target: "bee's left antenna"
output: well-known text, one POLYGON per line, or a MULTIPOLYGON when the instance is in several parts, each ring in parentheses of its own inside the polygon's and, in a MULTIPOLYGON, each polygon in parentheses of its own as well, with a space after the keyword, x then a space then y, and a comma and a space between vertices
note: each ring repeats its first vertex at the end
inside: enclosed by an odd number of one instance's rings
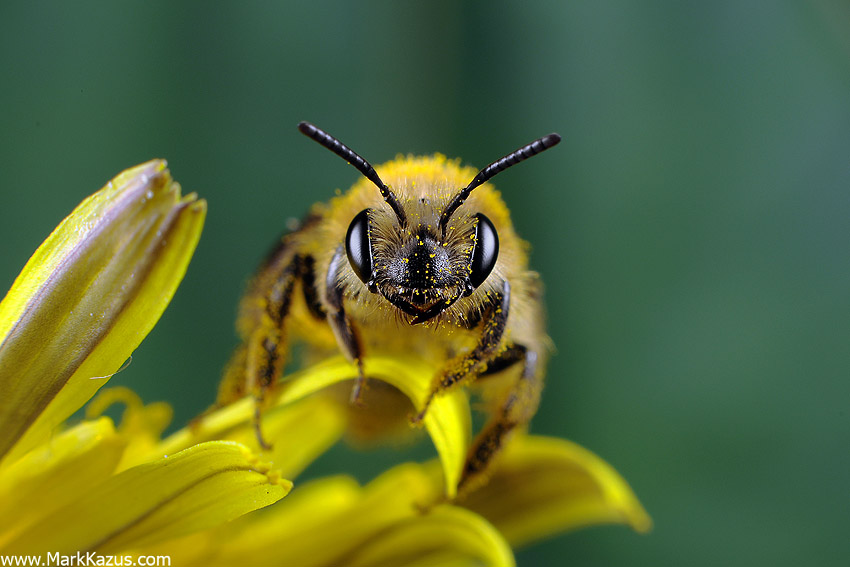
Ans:
POLYGON ((381 180, 373 166, 350 148, 328 133, 308 122, 303 121, 298 124, 299 131, 317 142, 342 158, 378 187, 384 200, 389 204, 397 217, 402 228, 406 225, 406 215, 397 198, 388 186, 381 180))

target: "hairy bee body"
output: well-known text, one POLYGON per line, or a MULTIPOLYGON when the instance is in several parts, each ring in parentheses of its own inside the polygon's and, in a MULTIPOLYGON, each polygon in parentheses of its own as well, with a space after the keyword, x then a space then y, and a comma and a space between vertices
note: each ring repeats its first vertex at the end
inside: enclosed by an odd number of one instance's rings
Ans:
MULTIPOLYGON (((432 379, 432 397, 452 388, 477 382, 496 384, 487 400, 491 417, 470 450, 462 483, 480 475, 512 429, 527 424, 537 409, 548 347, 539 279, 527 266, 527 244, 515 234, 508 210, 495 188, 482 181, 458 203, 458 188, 466 186, 477 172, 439 154, 426 157, 401 156, 374 169, 370 168, 348 192, 314 206, 299 228, 283 236, 254 277, 241 303, 237 327, 243 343, 232 359, 218 396, 221 405, 251 392, 260 402, 279 378, 292 342, 306 344, 308 358, 340 351, 359 365, 361 376, 352 398, 360 399, 364 359, 374 355, 416 355, 440 368, 432 379)), ((324 137, 319 141, 340 155, 333 138, 307 124, 324 137)))

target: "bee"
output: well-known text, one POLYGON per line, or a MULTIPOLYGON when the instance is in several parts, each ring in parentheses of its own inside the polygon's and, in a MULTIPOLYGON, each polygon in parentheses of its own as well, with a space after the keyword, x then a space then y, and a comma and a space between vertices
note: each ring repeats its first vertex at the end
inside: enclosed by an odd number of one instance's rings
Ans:
POLYGON ((259 427, 263 402, 280 377, 292 343, 298 341, 319 352, 339 351, 357 365, 358 373, 351 392, 351 403, 361 403, 367 378, 362 362, 371 355, 415 352, 441 368, 433 377, 429 399, 413 421, 421 421, 434 397, 453 388, 510 376, 490 404, 490 417, 471 445, 460 485, 480 475, 514 429, 527 425, 538 408, 548 347, 538 275, 527 267, 527 245, 514 231, 507 207, 488 181, 500 172, 559 143, 561 137, 553 132, 500 158, 478 172, 438 154, 426 157, 401 156, 376 168, 336 138, 306 121, 299 123, 299 131, 345 160, 364 176, 347 193, 315 206, 299 227, 281 237, 252 280, 240 304, 237 329, 242 341, 226 370, 216 405, 223 405, 250 393, 256 398, 255 424, 260 445, 267 447, 259 427))

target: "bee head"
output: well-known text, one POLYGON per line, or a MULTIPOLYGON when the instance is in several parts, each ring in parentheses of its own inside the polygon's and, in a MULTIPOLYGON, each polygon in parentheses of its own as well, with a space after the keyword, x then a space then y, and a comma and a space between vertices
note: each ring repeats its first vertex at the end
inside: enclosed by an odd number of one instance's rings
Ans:
POLYGON ((483 283, 492 271, 498 258, 499 242, 497 232, 491 221, 482 212, 472 216, 473 228, 468 238, 457 236, 446 238, 431 225, 420 225, 414 229, 399 231, 395 235, 376 237, 373 215, 380 214, 372 209, 364 209, 350 223, 345 240, 346 253, 352 269, 373 293, 379 293, 392 304, 412 317, 412 324, 424 322, 441 313, 459 299, 469 295, 483 283))
POLYGON ((550 134, 516 150, 482 169, 466 187, 460 190, 439 213, 435 223, 410 226, 405 208, 390 188, 386 186, 369 163, 334 137, 306 122, 298 125, 300 131, 343 158, 357 169, 377 187, 394 214, 398 230, 396 234, 376 238, 374 216, 381 213, 369 208, 363 210, 353 218, 346 233, 344 245, 351 268, 372 293, 379 293, 391 303, 412 317, 411 324, 423 323, 440 314, 459 299, 471 295, 490 275, 498 259, 499 239, 493 223, 481 212, 471 215, 471 231, 460 246, 460 235, 446 235, 449 221, 473 190, 503 170, 557 144, 560 140, 559 134, 550 134))

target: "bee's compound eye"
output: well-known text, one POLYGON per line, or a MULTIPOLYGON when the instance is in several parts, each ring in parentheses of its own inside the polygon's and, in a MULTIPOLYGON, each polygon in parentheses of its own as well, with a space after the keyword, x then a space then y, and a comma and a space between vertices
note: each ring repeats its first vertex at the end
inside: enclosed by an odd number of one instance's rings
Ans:
POLYGON ((475 243, 472 251, 470 265, 470 277, 469 281, 472 286, 476 288, 481 285, 490 273, 495 265, 498 256, 499 248, 499 239, 495 228, 492 223, 485 215, 479 213, 475 215, 478 221, 476 226, 475 243))
POLYGON ((370 209, 365 209, 354 217, 347 231, 345 242, 346 253, 351 266, 355 273, 363 283, 368 283, 372 278, 372 254, 369 225, 369 217, 370 209))

